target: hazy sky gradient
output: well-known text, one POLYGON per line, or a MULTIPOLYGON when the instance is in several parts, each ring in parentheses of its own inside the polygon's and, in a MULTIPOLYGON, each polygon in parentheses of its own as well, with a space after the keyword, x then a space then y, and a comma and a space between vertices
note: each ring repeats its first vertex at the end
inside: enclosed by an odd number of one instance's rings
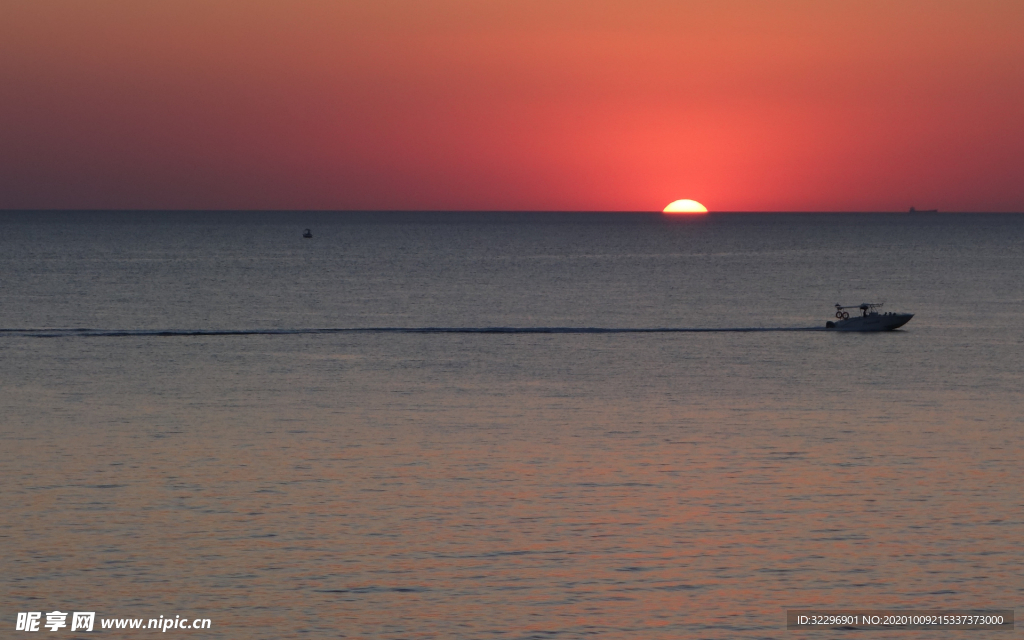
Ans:
POLYGON ((905 210, 908 206, 970 211, 1024 211, 1024 3, 1017 0, 921 1, 647 0, 640 1, 560 0, 324 0, 91 0, 87 1, 2 0, 0 12, 0 208, 482 209, 657 210, 677 198, 696 198, 713 210, 905 210))

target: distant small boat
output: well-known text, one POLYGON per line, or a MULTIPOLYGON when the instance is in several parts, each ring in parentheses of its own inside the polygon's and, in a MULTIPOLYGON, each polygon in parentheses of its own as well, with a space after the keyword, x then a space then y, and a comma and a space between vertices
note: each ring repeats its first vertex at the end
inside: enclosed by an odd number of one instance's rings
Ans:
POLYGON ((835 322, 831 321, 826 322, 826 328, 844 331, 850 331, 869 332, 894 330, 904 325, 912 318, 914 314, 896 313, 892 312, 880 313, 875 309, 882 307, 882 303, 863 303, 859 305, 845 305, 836 304, 835 322), (851 316, 847 309, 856 308, 862 311, 862 316, 851 316))
POLYGON ((304 232, 302 237, 305 238, 312 238, 313 236, 310 229, 306 228, 304 232))
POLYGON ((937 209, 923 210, 918 210, 917 211, 915 207, 910 207, 909 212, 910 213, 937 213, 938 211, 937 209))

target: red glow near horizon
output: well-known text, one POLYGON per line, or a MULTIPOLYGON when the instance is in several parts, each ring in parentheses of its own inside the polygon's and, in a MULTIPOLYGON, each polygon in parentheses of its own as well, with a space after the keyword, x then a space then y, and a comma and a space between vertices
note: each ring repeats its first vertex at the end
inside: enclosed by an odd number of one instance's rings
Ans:
POLYGON ((680 193, 696 193, 715 210, 905 210, 911 206, 949 210, 1024 211, 1024 81, 1024 4, 1013 2, 952 3, 937 1, 838 3, 653 0, 630 3, 595 0, 401 3, 393 0, 263 2, 182 0, 160 4, 118 0, 66 3, 44 1, 5 3, 0 9, 0 77, 6 90, 0 116, 0 208, 125 208, 658 210, 680 193))

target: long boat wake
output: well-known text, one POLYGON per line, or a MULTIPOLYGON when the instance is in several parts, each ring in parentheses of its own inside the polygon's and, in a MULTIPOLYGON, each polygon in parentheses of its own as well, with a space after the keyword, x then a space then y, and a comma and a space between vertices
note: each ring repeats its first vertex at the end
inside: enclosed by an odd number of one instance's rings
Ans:
POLYGON ((581 327, 352 327, 346 328, 247 329, 116 329, 70 328, 0 329, 0 336, 15 337, 52 338, 149 337, 253 336, 349 334, 500 334, 505 335, 528 334, 656 334, 679 333, 728 333, 825 331, 819 327, 744 327, 722 328, 691 328, 671 327, 649 328, 581 327))

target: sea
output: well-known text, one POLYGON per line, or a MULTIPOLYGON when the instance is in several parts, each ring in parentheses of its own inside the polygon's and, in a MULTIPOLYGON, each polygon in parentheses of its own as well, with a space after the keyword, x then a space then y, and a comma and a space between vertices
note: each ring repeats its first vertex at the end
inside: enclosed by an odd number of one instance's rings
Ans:
MULTIPOLYGON (((199 638, 531 639, 826 638, 860 635, 852 630, 787 631, 786 610, 1021 610, 1024 595, 1024 214, 773 214, 674 216, 637 212, 0 212, 0 637, 34 637, 16 629, 31 614, 94 612, 95 631, 39 628, 52 638, 146 637, 157 630, 100 628, 105 619, 210 620, 208 629, 166 629, 168 636, 199 638), (867 334, 825 331, 836 306, 865 303, 915 315, 900 331, 867 334)), ((872 639, 937 637, 923 631, 871 631, 872 639)), ((1008 638, 1017 633, 1002 630, 970 632, 972 638, 1008 638)))

